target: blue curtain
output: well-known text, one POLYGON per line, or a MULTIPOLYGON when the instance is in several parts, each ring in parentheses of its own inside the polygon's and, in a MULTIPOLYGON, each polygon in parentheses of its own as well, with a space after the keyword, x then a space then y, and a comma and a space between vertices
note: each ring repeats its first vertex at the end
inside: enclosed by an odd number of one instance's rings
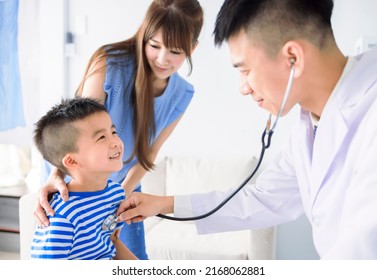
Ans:
POLYGON ((19 0, 0 0, 0 131, 9 129, 25 125, 22 100, 20 77, 18 55, 18 12, 19 0))

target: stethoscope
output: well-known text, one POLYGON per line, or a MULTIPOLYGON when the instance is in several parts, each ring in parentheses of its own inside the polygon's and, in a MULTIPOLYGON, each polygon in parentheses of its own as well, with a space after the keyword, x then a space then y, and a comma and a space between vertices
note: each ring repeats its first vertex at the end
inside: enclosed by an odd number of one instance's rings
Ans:
MULTIPOLYGON (((253 177, 258 170, 261 164, 265 154, 265 150, 269 148, 271 144, 271 139, 274 131, 280 118, 287 101, 289 95, 293 84, 295 69, 294 64, 296 59, 292 58, 290 60, 291 66, 289 78, 281 105, 278 113, 271 128, 271 124, 272 118, 272 114, 269 114, 267 121, 266 126, 262 134, 262 145, 259 160, 251 174, 240 184, 238 188, 234 191, 217 206, 210 211, 204 214, 196 216, 188 217, 174 217, 161 214, 155 216, 165 219, 177 221, 191 221, 203 219, 215 213, 234 197, 253 177)), ((103 223, 102 228, 105 230, 112 230, 116 227, 117 223, 117 217, 113 215, 108 216, 103 223)))
POLYGON ((294 64, 296 59, 292 58, 290 60, 291 66, 289 78, 284 95, 281 106, 273 124, 271 128, 272 114, 269 114, 267 121, 266 126, 262 134, 262 145, 259 159, 257 164, 252 172, 240 185, 237 189, 226 198, 216 207, 210 211, 204 214, 196 216, 188 217, 174 217, 161 214, 158 214, 157 217, 170 220, 179 221, 190 221, 202 219, 207 217, 215 213, 221 208, 241 190, 253 177, 258 170, 261 164, 264 157, 265 150, 269 148, 271 144, 271 138, 285 106, 293 84, 295 69, 294 64))

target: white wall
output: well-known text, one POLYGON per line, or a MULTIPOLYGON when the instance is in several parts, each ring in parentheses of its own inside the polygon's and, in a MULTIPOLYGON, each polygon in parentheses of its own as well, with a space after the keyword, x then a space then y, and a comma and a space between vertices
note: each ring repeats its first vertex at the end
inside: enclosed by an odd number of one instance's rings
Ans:
POLYGON ((357 1, 351 0, 334 0, 335 2, 332 24, 337 41, 342 51, 347 55, 351 55, 355 54, 355 46, 360 37, 365 36, 377 37, 377 18, 376 14, 377 10, 377 0, 361 0, 357 1))
POLYGON ((141 23, 146 10, 151 2, 151 0, 140 0, 136 1, 128 0, 98 0, 94 2, 90 0, 82 0, 78 1, 72 0, 65 0, 68 4, 68 30, 74 34, 75 48, 74 56, 68 58, 68 95, 73 96, 76 89, 81 79, 88 61, 90 57, 97 48, 104 44, 110 43, 123 40, 133 35, 141 23))

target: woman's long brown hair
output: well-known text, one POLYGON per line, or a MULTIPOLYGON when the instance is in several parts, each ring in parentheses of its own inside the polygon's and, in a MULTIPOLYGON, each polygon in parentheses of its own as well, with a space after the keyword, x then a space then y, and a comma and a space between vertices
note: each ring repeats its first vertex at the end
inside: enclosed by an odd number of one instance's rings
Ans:
POLYGON ((154 97, 152 89, 152 73, 145 54, 145 45, 161 27, 165 47, 172 48, 182 49, 186 55, 189 66, 189 75, 192 70, 192 63, 191 54, 192 48, 197 42, 203 23, 203 10, 197 0, 154 0, 148 10, 142 24, 134 36, 124 41, 119 42, 102 46, 94 53, 89 61, 83 78, 76 93, 76 96, 81 96, 85 81, 93 72, 89 69, 93 69, 95 64, 103 58, 110 56, 123 56, 127 54, 135 58, 135 81, 132 95, 133 117, 134 145, 133 152, 128 160, 129 161, 136 157, 141 165, 147 170, 152 169, 154 165, 149 155, 150 147, 151 142, 155 134, 154 101, 154 97))

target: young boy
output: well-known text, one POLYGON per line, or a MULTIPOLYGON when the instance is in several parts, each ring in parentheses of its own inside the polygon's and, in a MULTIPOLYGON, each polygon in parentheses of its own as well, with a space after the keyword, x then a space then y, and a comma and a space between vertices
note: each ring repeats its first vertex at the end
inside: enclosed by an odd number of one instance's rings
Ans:
POLYGON ((125 199, 125 192, 121 185, 107 179, 112 172, 119 171, 123 165, 123 145, 104 106, 91 99, 85 98, 76 98, 63 101, 54 107, 36 123, 34 142, 44 158, 61 171, 72 178, 68 184, 69 196, 69 201, 64 203, 59 193, 54 194, 50 203, 55 212, 54 217, 50 216, 50 225, 45 228, 37 227, 31 247, 31 258, 36 259, 137 259, 118 238, 119 231, 123 224, 116 222, 115 216, 119 203, 125 199))

